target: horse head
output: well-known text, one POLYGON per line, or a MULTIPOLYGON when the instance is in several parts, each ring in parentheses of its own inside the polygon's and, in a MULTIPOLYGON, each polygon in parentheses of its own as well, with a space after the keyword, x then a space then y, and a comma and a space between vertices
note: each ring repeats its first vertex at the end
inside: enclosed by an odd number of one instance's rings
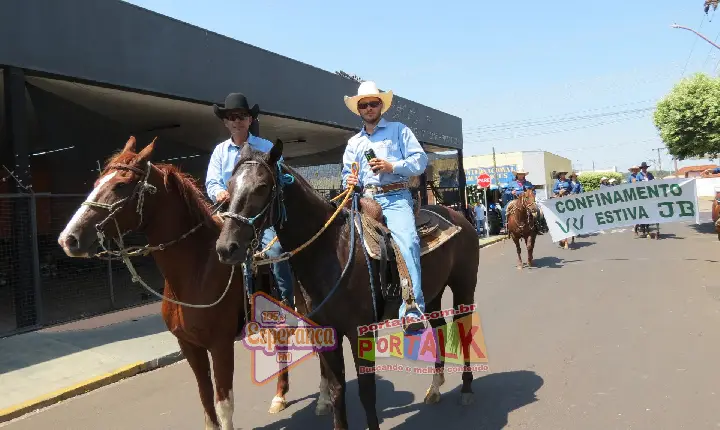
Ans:
POLYGON ((283 142, 278 139, 269 153, 257 151, 245 145, 241 151, 239 159, 228 182, 229 201, 228 210, 220 215, 224 218, 222 229, 216 244, 216 251, 221 262, 227 264, 234 265, 245 260, 252 247, 253 251, 262 237, 262 232, 275 224, 279 220, 272 215, 282 215, 281 201, 282 185, 282 175, 279 162, 283 152, 283 142))
POLYGON ((118 238, 121 232, 139 228, 142 223, 142 203, 145 192, 155 193, 155 187, 147 182, 150 171, 149 161, 154 148, 154 140, 139 153, 135 152, 135 137, 130 137, 122 151, 109 159, 99 178, 94 184, 93 190, 75 213, 58 238, 58 243, 69 257, 89 257, 91 250, 98 245, 101 237, 105 240, 118 238))

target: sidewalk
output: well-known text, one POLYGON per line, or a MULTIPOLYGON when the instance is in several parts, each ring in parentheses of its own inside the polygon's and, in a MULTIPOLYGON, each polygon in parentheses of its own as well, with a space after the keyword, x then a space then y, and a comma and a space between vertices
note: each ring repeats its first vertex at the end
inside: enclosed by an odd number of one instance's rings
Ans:
POLYGON ((495 243, 501 242, 503 240, 507 238, 507 236, 503 234, 502 235, 488 236, 490 237, 479 236, 479 247, 481 248, 489 246, 495 243))
POLYGON ((167 329, 159 313, 160 303, 131 309, 42 330, 0 339, 0 384, 3 394, 0 398, 0 422, 4 422, 38 409, 134 375, 179 361, 183 359, 176 339, 167 329))

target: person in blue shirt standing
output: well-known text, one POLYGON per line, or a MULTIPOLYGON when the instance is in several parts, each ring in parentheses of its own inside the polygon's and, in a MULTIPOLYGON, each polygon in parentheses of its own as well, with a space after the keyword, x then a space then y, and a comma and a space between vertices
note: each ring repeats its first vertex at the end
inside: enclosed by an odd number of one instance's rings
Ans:
POLYGON ((638 165, 634 165, 629 169, 630 173, 627 178, 627 183, 638 182, 643 181, 644 179, 644 175, 640 172, 640 168, 638 165))
POLYGON ((570 176, 569 175, 569 179, 571 183, 571 193, 574 194, 578 194, 583 192, 584 191, 582 185, 578 180, 576 172, 572 172, 570 176))
POLYGON ((393 95, 392 91, 380 92, 374 82, 367 81, 360 84, 357 95, 351 97, 345 95, 344 101, 349 110, 362 118, 364 124, 360 132, 349 139, 343 156, 342 182, 344 188, 348 185, 360 185, 363 189, 364 195, 373 199, 380 204, 393 239, 397 244, 408 269, 415 301, 408 304, 403 300, 400 309, 400 319, 404 316, 416 316, 418 320, 405 326, 405 332, 414 332, 424 329, 424 324, 420 319, 425 309, 424 297, 421 286, 420 240, 415 227, 414 206, 408 183, 410 177, 420 175, 424 172, 429 158, 409 127, 399 122, 386 121, 382 116, 391 106, 393 95), (357 174, 352 173, 351 167, 353 162, 358 162, 359 170, 357 174))
POLYGON ((553 188, 553 192, 554 196, 558 197, 566 195, 572 192, 572 185, 570 181, 566 178, 567 172, 561 171, 563 172, 555 172, 554 176, 556 180, 553 188))
POLYGON ((641 171, 641 173, 647 181, 652 180, 654 180, 654 175, 650 172, 647 170, 649 166, 644 160, 639 167, 640 167, 641 171))
MULTIPOLYGON (((231 93, 226 98, 224 107, 213 105, 215 115, 223 121, 231 136, 216 146, 211 156, 207 172, 205 184, 208 195, 214 203, 226 202, 229 198, 228 188, 227 184, 244 145, 248 145, 254 149, 268 153, 272 148, 273 144, 267 140, 254 135, 250 131, 251 124, 256 120, 259 113, 259 107, 256 103, 251 109, 246 98, 242 93, 231 93)), ((289 307, 294 308, 293 284, 294 280, 289 261, 286 260, 270 265, 280 293, 280 299, 289 307)), ((276 235, 273 226, 265 230, 259 245, 259 250, 264 249, 273 239, 276 235)), ((280 244, 277 240, 266 253, 268 257, 273 258, 278 257, 284 252, 280 244)))

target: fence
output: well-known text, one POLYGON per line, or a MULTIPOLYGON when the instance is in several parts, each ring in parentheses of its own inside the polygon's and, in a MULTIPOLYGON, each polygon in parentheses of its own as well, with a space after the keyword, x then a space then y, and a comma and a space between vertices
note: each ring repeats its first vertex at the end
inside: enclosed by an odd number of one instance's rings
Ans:
MULTIPOLYGON (((94 258, 71 258, 66 256, 57 242, 58 236, 85 198, 85 195, 65 194, 1 194, 0 199, 0 336, 14 333, 21 330, 62 323, 129 307, 153 302, 157 300, 138 285, 132 283, 130 275, 122 262, 101 260, 94 258)), ((139 273, 147 283, 158 291, 162 291, 163 279, 151 257, 135 257, 133 261, 139 273)), ((124 239, 127 244, 141 245, 145 243, 142 234, 130 234, 124 239)))

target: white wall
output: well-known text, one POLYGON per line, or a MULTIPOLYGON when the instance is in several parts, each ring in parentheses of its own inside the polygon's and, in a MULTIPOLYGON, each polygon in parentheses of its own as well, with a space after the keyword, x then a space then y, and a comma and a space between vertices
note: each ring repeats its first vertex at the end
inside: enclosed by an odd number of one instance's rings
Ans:
POLYGON ((535 151, 531 152, 522 152, 522 167, 529 172, 527 179, 529 181, 534 185, 539 186, 544 186, 546 181, 545 178, 546 176, 544 159, 544 155, 542 151, 535 151))
POLYGON ((696 178, 697 195, 700 197, 715 197, 715 187, 718 187, 720 190, 720 178, 696 178))

